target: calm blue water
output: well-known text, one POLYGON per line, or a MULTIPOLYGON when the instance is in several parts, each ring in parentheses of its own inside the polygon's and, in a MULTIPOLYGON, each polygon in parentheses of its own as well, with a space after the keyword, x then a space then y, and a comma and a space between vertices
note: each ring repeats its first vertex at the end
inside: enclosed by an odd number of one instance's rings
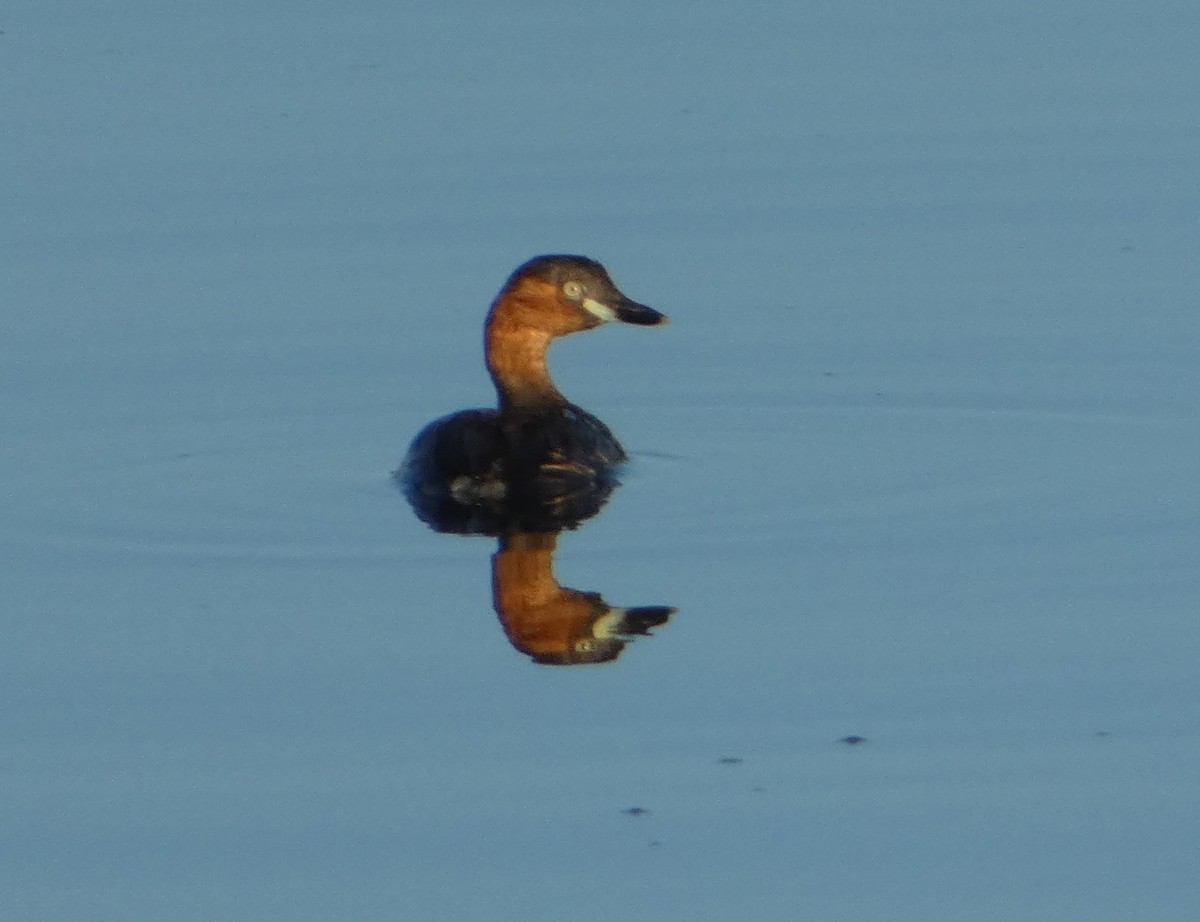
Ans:
POLYGON ((17 1, 0 14, 0 76, 6 89, 0 248, 4 284, 0 376, 3 585, 0 907, 12 919, 796 919, 1193 919, 1200 896, 1190 858, 1200 826, 1195 672, 1200 430, 1197 397, 1200 93, 1191 5, 859 4, 523 6, 227 5, 180 11, 124 0, 93 9, 17 1), (672 315, 665 329, 608 328, 559 343, 551 361, 563 391, 611 425, 635 458, 603 514, 557 540, 556 579, 619 605, 672 605, 672 619, 605 667, 539 667, 511 646, 491 605, 491 539, 435 535, 414 518, 388 476, 429 418, 493 400, 479 344, 485 307, 515 264, 546 250, 601 258, 625 293, 672 315))

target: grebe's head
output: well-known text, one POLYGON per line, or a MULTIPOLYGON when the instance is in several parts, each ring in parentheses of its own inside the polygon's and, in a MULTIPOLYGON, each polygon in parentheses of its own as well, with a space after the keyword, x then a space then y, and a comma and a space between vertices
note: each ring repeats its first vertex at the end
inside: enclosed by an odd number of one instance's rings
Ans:
POLYGON ((665 323, 668 319, 664 314, 628 298, 614 284, 604 267, 594 260, 579 255, 544 255, 530 260, 515 270, 493 304, 488 323, 502 322, 554 337, 592 328, 606 322, 615 321, 647 326, 665 323))
POLYGON ((583 256, 554 255, 537 257, 525 263, 514 272, 492 304, 485 328, 485 349, 487 365, 498 394, 501 408, 544 408, 568 403, 551 380, 546 364, 546 350, 556 337, 592 328, 612 320, 649 326, 666 323, 666 315, 629 299, 618 290, 602 265, 583 256))

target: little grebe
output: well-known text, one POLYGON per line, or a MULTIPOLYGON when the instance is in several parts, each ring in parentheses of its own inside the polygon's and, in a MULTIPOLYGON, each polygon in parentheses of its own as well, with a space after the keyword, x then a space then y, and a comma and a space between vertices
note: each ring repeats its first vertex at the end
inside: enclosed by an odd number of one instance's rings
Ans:
POLYGON ((498 409, 465 410, 431 422, 414 438, 400 475, 415 506, 418 500, 445 499, 460 505, 544 505, 612 483, 612 468, 628 457, 606 424, 567 400, 556 387, 547 368, 546 353, 553 339, 614 320, 646 326, 665 323, 666 316, 621 294, 602 265, 581 255, 548 255, 529 260, 512 274, 491 306, 485 326, 486 363, 498 394, 498 409))

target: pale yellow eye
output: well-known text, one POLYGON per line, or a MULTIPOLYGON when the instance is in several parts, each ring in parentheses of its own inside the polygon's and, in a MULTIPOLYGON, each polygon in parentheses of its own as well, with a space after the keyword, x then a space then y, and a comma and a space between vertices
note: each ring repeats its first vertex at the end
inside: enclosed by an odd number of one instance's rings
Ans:
POLYGON ((585 291, 584 286, 579 281, 569 280, 563 284, 562 289, 564 295, 570 300, 579 300, 584 295, 585 291))

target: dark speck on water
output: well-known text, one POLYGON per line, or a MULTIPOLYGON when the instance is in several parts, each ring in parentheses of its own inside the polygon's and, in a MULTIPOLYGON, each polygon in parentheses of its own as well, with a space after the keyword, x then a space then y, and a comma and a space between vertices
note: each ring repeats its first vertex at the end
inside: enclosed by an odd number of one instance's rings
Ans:
POLYGON ((867 738, 859 735, 849 735, 840 739, 841 743, 851 746, 856 746, 861 744, 867 742, 867 738))
POLYGON ((740 757, 722 757, 717 759, 718 764, 729 765, 741 764, 744 760, 740 757))
POLYGON ((637 806, 624 809, 623 813, 630 816, 642 816, 647 815, 651 812, 648 809, 637 806))

